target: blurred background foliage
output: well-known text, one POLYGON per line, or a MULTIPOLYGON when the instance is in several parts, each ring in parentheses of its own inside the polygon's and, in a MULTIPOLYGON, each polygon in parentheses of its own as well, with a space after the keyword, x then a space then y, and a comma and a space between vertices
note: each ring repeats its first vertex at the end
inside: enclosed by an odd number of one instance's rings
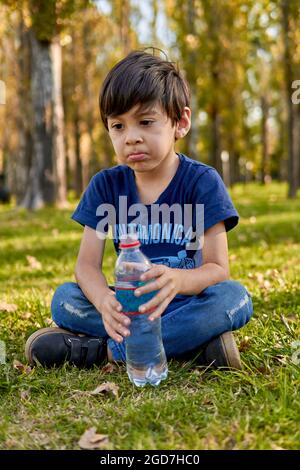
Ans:
POLYGON ((176 149, 215 167, 222 176, 227 186, 255 181, 266 184, 275 179, 289 183, 287 197, 296 198, 300 179, 300 0, 97 0, 0 0, 0 79, 6 86, 6 103, 0 107, 0 196, 9 191, 17 205, 34 209, 50 204, 66 207, 69 195, 79 197, 93 173, 117 163, 106 131, 100 120, 98 98, 101 83, 111 67, 133 49, 149 48, 148 52, 165 56, 157 48, 165 52, 170 60, 177 62, 191 86, 192 128, 187 137, 176 144, 176 149))

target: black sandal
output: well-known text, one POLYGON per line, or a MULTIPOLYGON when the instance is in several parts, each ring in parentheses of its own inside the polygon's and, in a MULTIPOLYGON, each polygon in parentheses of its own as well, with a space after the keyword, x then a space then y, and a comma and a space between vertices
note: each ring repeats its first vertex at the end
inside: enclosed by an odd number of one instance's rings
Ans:
POLYGON ((25 348, 25 355, 28 362, 33 365, 39 364, 45 367, 60 366, 66 362, 81 368, 89 368, 95 365, 100 365, 107 357, 106 339, 77 334, 61 328, 51 327, 47 327, 39 330, 32 334, 27 340, 25 348))

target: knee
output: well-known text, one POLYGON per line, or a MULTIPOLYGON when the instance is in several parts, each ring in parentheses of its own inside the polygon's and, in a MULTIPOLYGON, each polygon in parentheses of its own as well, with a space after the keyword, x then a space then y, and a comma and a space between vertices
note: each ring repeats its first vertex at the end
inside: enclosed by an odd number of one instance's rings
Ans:
POLYGON ((222 304, 221 310, 225 312, 230 322, 232 329, 237 329, 241 327, 249 321, 253 313, 253 306, 251 296, 246 288, 242 284, 237 281, 231 280, 227 280, 210 287, 219 300, 217 302, 219 310, 222 304))
POLYGON ((59 286, 55 291, 52 300, 51 304, 51 308, 52 318, 58 326, 62 326, 63 321, 63 317, 66 311, 64 307, 65 304, 72 304, 74 299, 78 298, 78 292, 79 288, 77 284, 72 282, 68 282, 59 286))
POLYGON ((232 304, 229 309, 225 310, 230 320, 232 325, 232 329, 237 329, 241 327, 247 323, 250 319, 253 313, 253 305, 250 293, 248 291, 242 284, 237 281, 232 280, 224 281, 226 283, 227 295, 229 295, 232 300, 232 304))

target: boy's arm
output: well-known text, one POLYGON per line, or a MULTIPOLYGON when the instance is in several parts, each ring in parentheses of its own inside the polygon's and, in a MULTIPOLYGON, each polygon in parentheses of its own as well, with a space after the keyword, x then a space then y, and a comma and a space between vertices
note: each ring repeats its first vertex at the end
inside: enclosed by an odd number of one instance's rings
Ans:
POLYGON ((124 337, 129 335, 130 331, 126 328, 131 321, 121 312, 122 306, 117 300, 115 296, 115 292, 109 288, 105 277, 101 270, 102 266, 103 256, 105 241, 98 238, 94 229, 85 226, 83 237, 81 243, 75 270, 75 277, 80 287, 87 298, 95 307, 98 311, 102 318, 105 329, 108 335, 117 342, 122 342, 124 337))
POLYGON ((103 256, 106 240, 101 240, 96 236, 96 231, 89 227, 85 226, 75 269, 75 277, 80 287, 87 298, 100 312, 101 308, 101 301, 104 297, 106 293, 113 292, 108 286, 106 279, 101 269, 102 267, 103 256))
POLYGON ((198 294, 206 288, 210 286, 223 281, 229 279, 230 273, 228 255, 228 249, 227 236, 224 222, 220 222, 208 229, 204 234, 204 242, 202 252, 203 265, 197 268, 184 270, 177 270, 180 277, 180 283, 181 287, 178 293, 186 295, 193 295, 198 294))

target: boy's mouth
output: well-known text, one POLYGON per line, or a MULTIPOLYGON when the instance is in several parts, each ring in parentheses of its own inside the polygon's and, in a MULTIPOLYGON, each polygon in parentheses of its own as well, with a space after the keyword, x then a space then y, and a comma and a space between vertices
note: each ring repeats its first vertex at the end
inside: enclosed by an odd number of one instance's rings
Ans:
POLYGON ((127 157, 129 161, 133 161, 133 162, 137 161, 141 161, 145 159, 146 158, 146 154, 144 153, 141 153, 137 154, 132 154, 127 157))

